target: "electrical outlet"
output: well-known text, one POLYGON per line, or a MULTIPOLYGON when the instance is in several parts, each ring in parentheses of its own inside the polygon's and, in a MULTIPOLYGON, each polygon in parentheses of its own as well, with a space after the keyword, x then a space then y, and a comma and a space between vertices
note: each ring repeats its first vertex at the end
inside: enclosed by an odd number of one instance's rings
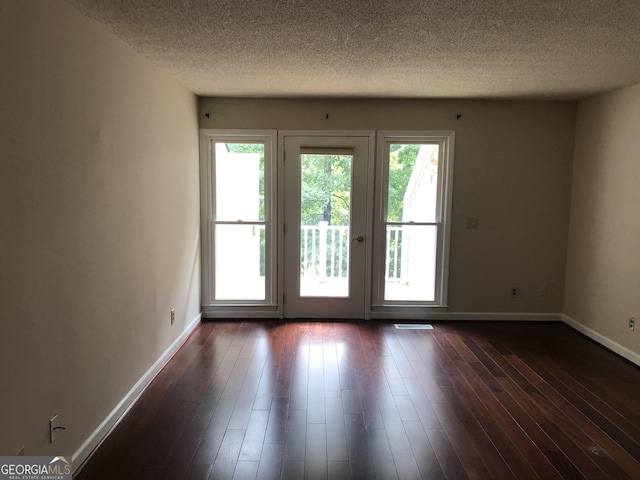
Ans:
POLYGON ((540 297, 544 297, 548 296, 549 292, 549 288, 548 285, 544 284, 539 287, 539 295, 540 297))
POLYGON ((56 415, 49 420, 50 439, 50 443, 52 443, 56 440, 57 436, 57 430, 59 429, 58 416, 59 415, 56 415))
POLYGON ((634 317, 630 317, 628 323, 629 329, 633 331, 634 329, 635 331, 635 319, 634 317))
POLYGON ((512 287, 511 292, 511 298, 517 298, 519 297, 519 293, 520 289, 519 287, 512 287))
POLYGON ((172 309, 170 315, 170 319, 171 325, 174 325, 175 321, 175 309, 172 309))

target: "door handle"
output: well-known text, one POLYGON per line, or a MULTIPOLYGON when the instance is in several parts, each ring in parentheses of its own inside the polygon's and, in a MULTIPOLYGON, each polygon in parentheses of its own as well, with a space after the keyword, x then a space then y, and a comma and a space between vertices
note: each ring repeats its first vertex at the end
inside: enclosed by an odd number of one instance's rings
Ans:
POLYGON ((352 242, 355 241, 359 243, 362 243, 364 241, 364 237, 362 236, 352 237, 352 242))

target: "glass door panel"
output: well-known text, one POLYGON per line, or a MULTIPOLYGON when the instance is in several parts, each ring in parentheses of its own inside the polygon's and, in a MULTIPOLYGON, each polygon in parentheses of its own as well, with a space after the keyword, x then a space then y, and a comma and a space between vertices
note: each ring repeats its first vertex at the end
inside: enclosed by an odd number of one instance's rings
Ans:
POLYGON ((305 153, 300 155, 300 219, 300 297, 349 297, 349 273, 351 202, 351 179, 353 155, 335 155, 323 153, 305 153))

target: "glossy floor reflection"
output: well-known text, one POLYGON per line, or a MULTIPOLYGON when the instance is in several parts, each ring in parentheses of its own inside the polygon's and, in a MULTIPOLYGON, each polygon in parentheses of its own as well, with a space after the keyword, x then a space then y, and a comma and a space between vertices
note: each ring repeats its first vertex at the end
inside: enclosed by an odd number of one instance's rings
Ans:
POLYGON ((396 330, 391 323, 361 322, 220 322, 202 323, 83 469, 78 479, 282 479, 507 478, 640 478, 640 412, 636 407, 640 392, 640 370, 563 325, 548 323, 436 323, 434 330, 396 330))

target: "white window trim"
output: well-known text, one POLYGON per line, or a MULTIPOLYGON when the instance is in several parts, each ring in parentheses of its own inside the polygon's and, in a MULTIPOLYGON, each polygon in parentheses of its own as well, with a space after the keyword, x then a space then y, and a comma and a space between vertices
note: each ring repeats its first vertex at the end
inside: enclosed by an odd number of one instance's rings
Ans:
POLYGON ((201 217, 202 259, 202 271, 201 302, 204 318, 227 317, 243 317, 249 313, 255 318, 276 318, 280 316, 277 298, 277 235, 278 222, 277 197, 277 130, 254 130, 200 129, 201 217), (212 147, 215 142, 238 143, 265 143, 265 222, 267 234, 265 257, 266 268, 265 277, 265 299, 241 301, 214 300, 214 259, 213 210, 215 198, 213 171, 214 150, 212 147))
POLYGON ((375 229, 377 241, 374 250, 373 300, 371 318, 385 318, 390 314, 417 317, 427 312, 445 311, 448 305, 448 286, 453 176, 455 131, 379 131, 377 139, 376 170, 378 177, 376 181, 376 207, 375 229), (438 200, 440 204, 438 223, 439 225, 437 242, 435 300, 430 302, 394 301, 384 300, 385 244, 385 230, 387 203, 389 143, 436 143, 440 144, 442 164, 439 170, 439 180, 442 190, 438 200))

